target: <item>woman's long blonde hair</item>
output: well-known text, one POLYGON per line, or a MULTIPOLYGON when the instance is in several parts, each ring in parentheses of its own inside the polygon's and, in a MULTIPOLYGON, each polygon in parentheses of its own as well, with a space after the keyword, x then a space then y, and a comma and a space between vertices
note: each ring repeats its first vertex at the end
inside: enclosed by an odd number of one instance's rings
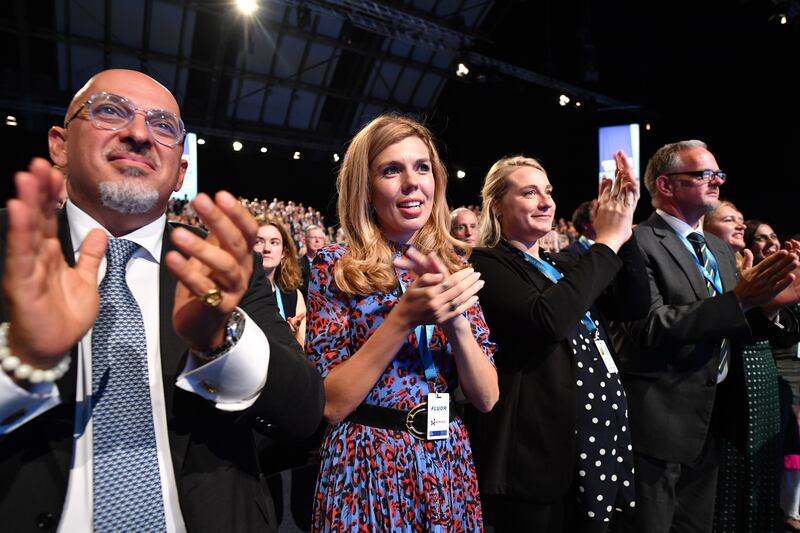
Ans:
POLYGON ((388 147, 413 135, 423 141, 429 151, 435 187, 432 210, 428 220, 415 236, 413 244, 422 253, 437 252, 450 272, 454 272, 463 268, 463 256, 459 256, 456 251, 467 252, 464 245, 449 235, 449 210, 446 200, 447 173, 436 149, 430 131, 424 126, 412 119, 398 115, 381 115, 362 128, 350 142, 337 178, 338 202, 338 217, 350 251, 338 261, 334 269, 334 277, 337 287, 347 294, 365 295, 375 292, 387 292, 398 286, 398 279, 391 263, 392 253, 377 223, 372 203, 371 166, 377 156, 388 147))
POLYGON ((276 268, 274 279, 275 284, 284 292, 289 292, 297 290, 300 286, 302 281, 302 274, 297 259, 297 249, 292 238, 284 224, 278 219, 272 216, 260 216, 255 218, 260 226, 269 225, 275 227, 280 234, 283 242, 283 254, 279 264, 276 268))
POLYGON ((533 158, 518 155, 503 158, 494 163, 486 175, 481 193, 482 199, 482 205, 479 228, 478 246, 493 247, 502 239, 502 228, 499 217, 498 204, 507 190, 507 177, 519 168, 527 166, 535 168, 546 174, 544 169, 539 161, 533 158))

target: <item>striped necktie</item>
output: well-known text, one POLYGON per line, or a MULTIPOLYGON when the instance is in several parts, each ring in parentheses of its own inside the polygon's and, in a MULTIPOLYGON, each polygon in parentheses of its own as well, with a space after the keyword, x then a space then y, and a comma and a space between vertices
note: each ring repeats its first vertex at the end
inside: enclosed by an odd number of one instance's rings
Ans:
MULTIPOLYGON (((696 232, 692 232, 686 237, 691 244, 700 263, 708 276, 703 273, 708 293, 711 298, 717 295, 717 291, 715 287, 711 282, 709 278, 715 278, 716 274, 712 265, 704 236, 700 233, 696 232)), ((729 353, 729 343, 728 339, 723 339, 720 348, 720 355, 718 369, 718 376, 722 375, 726 366, 729 353)))

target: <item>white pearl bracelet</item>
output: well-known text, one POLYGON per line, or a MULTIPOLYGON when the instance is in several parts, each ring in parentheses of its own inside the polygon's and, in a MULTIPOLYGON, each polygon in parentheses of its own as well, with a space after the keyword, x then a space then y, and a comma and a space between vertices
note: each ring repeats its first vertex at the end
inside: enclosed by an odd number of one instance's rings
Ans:
POLYGON ((51 368, 44 370, 35 368, 28 364, 22 363, 20 358, 10 353, 7 342, 7 337, 9 326, 9 322, 3 322, 0 326, 0 367, 8 374, 19 380, 26 380, 33 384, 46 383, 51 383, 61 378, 68 371, 71 361, 70 355, 66 355, 58 364, 51 368))

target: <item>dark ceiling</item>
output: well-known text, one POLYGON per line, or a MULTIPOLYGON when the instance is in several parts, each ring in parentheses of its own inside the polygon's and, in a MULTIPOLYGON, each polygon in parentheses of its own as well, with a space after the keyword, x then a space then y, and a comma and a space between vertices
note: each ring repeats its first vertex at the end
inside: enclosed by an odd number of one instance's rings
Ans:
MULTIPOLYGON (((799 231, 793 208, 797 195, 795 154, 800 138, 798 119, 800 28, 798 1, 755 0, 646 2, 421 0, 375 2, 348 0, 261 0, 255 19, 242 18, 228 1, 128 0, 12 0, 0 12, 0 112, 18 117, 19 127, 0 126, 4 155, 0 170, 9 176, 33 155, 46 153, 45 133, 49 125, 60 122, 71 95, 95 72, 113 66, 145 70, 173 90, 181 104, 187 127, 208 139, 200 152, 200 190, 225 187, 243 195, 292 197, 331 212, 335 165, 330 155, 341 150, 357 127, 380 112, 395 110, 423 117, 437 134, 448 167, 467 171, 465 180, 452 179, 449 195, 453 204, 476 203, 482 175, 496 157, 521 152, 541 158, 555 186, 560 215, 568 216, 575 205, 595 193, 596 181, 597 126, 633 121, 651 125, 640 141, 644 159, 662 144, 683 138, 703 138, 731 177, 724 191, 746 214, 773 221, 785 234, 799 231), (467 61, 471 74, 461 79, 454 74, 457 60, 467 61), (246 144, 243 152, 233 153, 229 144, 236 138, 246 144), (561 93, 571 96, 569 106, 557 105, 561 93), (291 161, 291 152, 303 149, 303 161, 291 161), (262 144, 271 147, 267 155, 257 152, 262 144), (787 14, 787 24, 779 24, 779 14, 787 14)), ((642 204, 639 219, 649 208, 642 204)))

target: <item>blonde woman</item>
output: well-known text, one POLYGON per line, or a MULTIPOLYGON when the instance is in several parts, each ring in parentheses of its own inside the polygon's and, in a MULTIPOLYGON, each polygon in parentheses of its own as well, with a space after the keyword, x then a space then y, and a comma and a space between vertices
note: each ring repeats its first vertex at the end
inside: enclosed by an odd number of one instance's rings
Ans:
POLYGON ((321 464, 313 515, 314 531, 482 531, 482 514, 468 436, 448 397, 458 384, 474 407, 483 412, 490 410, 498 397, 497 375, 492 362, 493 347, 475 295, 484 284, 456 252, 459 243, 448 234, 449 216, 445 198, 446 172, 427 129, 415 121, 399 116, 380 116, 365 126, 351 141, 338 177, 338 216, 348 244, 324 247, 314 259, 308 301, 309 317, 306 351, 324 377, 326 396, 325 417, 331 425, 320 448, 321 464))
POLYGON ((259 217, 260 225, 253 250, 262 255, 262 264, 268 280, 275 294, 278 307, 282 317, 287 321, 298 343, 303 346, 305 341, 306 329, 305 313, 306 309, 305 301, 299 289, 302 279, 300 268, 297 262, 297 253, 294 243, 284 225, 277 219, 270 217, 259 217))
POLYGON ((631 235, 632 217, 638 198, 638 184, 622 152, 615 155, 619 175, 612 186, 609 180, 603 181, 594 218, 596 241, 577 261, 566 254, 549 254, 540 243, 551 230, 555 211, 553 188, 543 167, 537 160, 520 156, 502 159, 491 167, 484 182, 479 246, 470 259, 487 283, 480 296, 498 349, 496 360, 500 384, 500 401, 490 414, 477 417, 473 439, 488 523, 498 532, 534 531, 541 532, 606 532, 615 509, 630 510, 634 503, 633 464, 625 395, 613 358, 606 319, 623 320, 645 315, 649 305, 649 290, 642 257, 631 235))

